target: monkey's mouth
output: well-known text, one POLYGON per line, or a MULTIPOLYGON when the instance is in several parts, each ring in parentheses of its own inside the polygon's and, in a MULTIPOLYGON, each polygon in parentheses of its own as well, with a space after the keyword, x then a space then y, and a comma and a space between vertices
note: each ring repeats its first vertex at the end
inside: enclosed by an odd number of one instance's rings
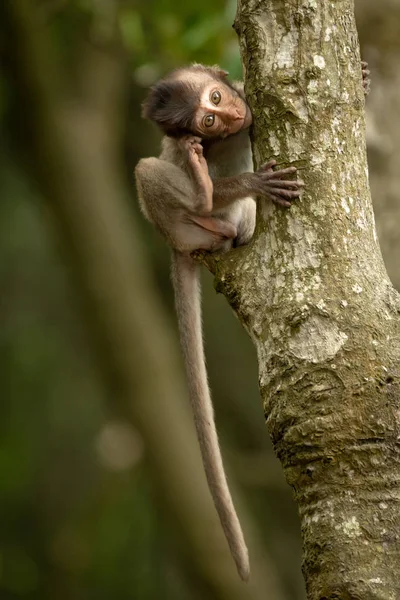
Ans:
POLYGON ((252 123, 252 115, 250 109, 247 104, 243 101, 240 112, 244 115, 240 117, 240 120, 235 121, 231 126, 228 135, 236 133, 244 129, 247 129, 252 123))

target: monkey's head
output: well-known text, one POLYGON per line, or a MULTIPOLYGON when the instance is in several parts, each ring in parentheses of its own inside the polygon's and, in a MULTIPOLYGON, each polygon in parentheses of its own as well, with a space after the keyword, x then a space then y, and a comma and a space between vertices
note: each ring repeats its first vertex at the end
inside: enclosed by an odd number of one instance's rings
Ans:
POLYGON ((143 106, 143 116, 155 122, 165 134, 174 137, 178 137, 189 134, 197 135, 203 138, 226 137, 250 126, 252 119, 250 110, 244 99, 231 85, 227 79, 227 73, 217 67, 207 67, 195 64, 189 67, 176 70, 158 82, 151 88, 143 106))

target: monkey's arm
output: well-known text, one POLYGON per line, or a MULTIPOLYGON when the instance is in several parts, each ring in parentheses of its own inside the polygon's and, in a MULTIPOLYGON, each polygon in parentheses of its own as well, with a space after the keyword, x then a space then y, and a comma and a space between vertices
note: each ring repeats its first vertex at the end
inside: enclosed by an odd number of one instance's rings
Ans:
POLYGON ((236 200, 249 196, 263 196, 282 206, 290 207, 292 201, 300 197, 304 183, 300 180, 288 180, 284 178, 297 172, 296 167, 289 167, 285 169, 273 171, 272 167, 276 165, 276 161, 270 161, 264 165, 255 173, 244 173, 233 177, 219 178, 213 180, 214 191, 213 194, 213 209, 219 209, 227 206, 236 200))
POLYGON ((208 167, 202 153, 202 147, 194 136, 185 140, 186 152, 182 168, 162 159, 156 158, 148 158, 140 160, 135 170, 139 203, 146 218, 158 228, 172 247, 181 252, 190 252, 197 249, 214 251, 224 246, 227 241, 235 239, 238 233, 236 224, 212 215, 213 204, 212 197, 213 185, 208 173, 208 167))

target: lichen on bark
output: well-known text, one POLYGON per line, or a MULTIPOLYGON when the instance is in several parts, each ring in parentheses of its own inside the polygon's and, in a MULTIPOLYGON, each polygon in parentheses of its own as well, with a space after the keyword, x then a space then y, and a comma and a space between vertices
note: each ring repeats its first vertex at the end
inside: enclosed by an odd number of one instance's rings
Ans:
POLYGON ((235 25, 239 36, 246 79, 246 92, 254 117, 253 132, 255 165, 273 157, 281 164, 296 164, 306 183, 305 195, 289 212, 259 201, 257 233, 249 246, 219 258, 214 265, 218 291, 223 291, 253 340, 258 352, 260 386, 268 429, 299 508, 304 548, 303 568, 309 600, 394 600, 400 598, 400 300, 387 277, 376 236, 369 188, 365 146, 364 103, 358 42, 352 0, 302 0, 296 3, 283 0, 240 0, 235 25))

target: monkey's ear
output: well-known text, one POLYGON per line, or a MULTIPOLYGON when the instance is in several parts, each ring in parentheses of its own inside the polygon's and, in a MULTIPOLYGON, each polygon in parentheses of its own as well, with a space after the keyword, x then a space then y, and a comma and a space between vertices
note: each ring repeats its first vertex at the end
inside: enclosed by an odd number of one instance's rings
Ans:
POLYGON ((217 78, 219 78, 223 80, 227 77, 229 73, 225 70, 220 67, 220 66, 216 64, 209 67, 206 67, 205 70, 212 74, 217 78))

